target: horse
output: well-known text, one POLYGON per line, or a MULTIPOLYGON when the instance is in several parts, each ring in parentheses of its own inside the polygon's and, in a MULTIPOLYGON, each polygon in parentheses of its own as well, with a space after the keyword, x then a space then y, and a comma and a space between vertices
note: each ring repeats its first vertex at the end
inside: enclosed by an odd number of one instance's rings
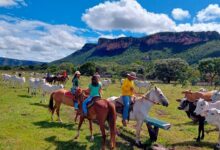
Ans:
POLYGON ((44 78, 46 81, 47 82, 51 84, 53 84, 56 77, 44 77, 44 78))
MULTIPOLYGON (((136 144, 140 146, 141 145, 140 138, 140 133, 143 122, 147 119, 148 115, 148 113, 153 105, 158 104, 158 105, 161 104, 164 106, 168 107, 169 103, 169 102, 163 93, 160 88, 154 87, 156 88, 153 88, 147 93, 143 96, 139 98, 136 99, 133 105, 133 110, 129 112, 130 120, 133 120, 137 122, 136 127, 136 144)), ((116 101, 117 103, 117 99, 109 99, 109 101, 112 101, 116 106, 117 108, 116 101)), ((149 125, 150 124, 146 124, 148 128, 148 130, 152 130, 151 129, 149 125)))
POLYGON ((55 76, 54 79, 54 83, 58 82, 57 83, 59 84, 63 84, 64 86, 69 78, 67 77, 69 76, 55 76))
MULTIPOLYGON (((95 100, 93 105, 89 108, 88 112, 88 116, 86 117, 81 113, 80 118, 79 124, 78 126, 78 130, 77 134, 74 139, 76 139, 79 137, 79 133, 82 123, 84 120, 86 118, 90 121, 90 130, 92 130, 92 125, 91 121, 93 120, 97 120, 99 123, 100 128, 102 136, 102 144, 101 149, 104 150, 105 148, 106 139, 105 128, 105 121, 107 120, 109 125, 110 131, 110 149, 114 149, 115 147, 116 128, 116 112, 114 104, 113 104, 105 99, 99 98, 96 99, 98 100, 95 100)), ((86 98, 85 93, 82 89, 78 89, 75 95, 79 105, 79 111, 83 112, 82 111, 82 104, 83 102, 86 98)), ((91 132, 91 139, 93 138, 92 131, 91 132)))
POLYGON ((52 115, 51 116, 52 121, 53 119, 53 115, 56 110, 56 112, 58 117, 58 121, 61 122, 62 122, 62 121, 60 117, 59 110, 60 112, 60 107, 62 103, 69 106, 73 107, 74 106, 74 102, 75 98, 73 95, 69 94, 71 92, 69 91, 64 89, 61 89, 57 90, 51 93, 48 108, 49 106, 49 110, 50 110, 52 115), (55 104, 54 106, 54 102, 55 100, 55 104))

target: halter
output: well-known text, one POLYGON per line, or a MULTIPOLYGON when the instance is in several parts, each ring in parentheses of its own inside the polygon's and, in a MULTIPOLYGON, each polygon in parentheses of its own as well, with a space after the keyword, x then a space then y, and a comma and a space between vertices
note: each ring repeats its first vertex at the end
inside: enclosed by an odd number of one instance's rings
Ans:
POLYGON ((145 100, 146 100, 156 105, 160 105, 160 103, 159 102, 155 102, 155 101, 149 99, 149 92, 145 97, 144 95, 145 100))

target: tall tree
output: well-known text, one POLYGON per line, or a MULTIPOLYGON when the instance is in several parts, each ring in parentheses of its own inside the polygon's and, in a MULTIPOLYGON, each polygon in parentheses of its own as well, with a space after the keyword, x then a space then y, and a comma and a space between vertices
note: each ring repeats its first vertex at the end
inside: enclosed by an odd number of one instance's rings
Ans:
POLYGON ((220 58, 210 58, 202 60, 199 63, 199 64, 198 68, 201 73, 206 80, 211 84, 209 85, 213 85, 213 82, 215 78, 220 75, 220 58))
POLYGON ((155 72, 155 76, 160 80, 161 80, 165 83, 170 83, 172 81, 177 81, 179 79, 183 78, 187 71, 189 65, 188 64, 186 61, 179 58, 175 58, 177 59, 164 59, 158 60, 155 64, 154 68, 155 72))

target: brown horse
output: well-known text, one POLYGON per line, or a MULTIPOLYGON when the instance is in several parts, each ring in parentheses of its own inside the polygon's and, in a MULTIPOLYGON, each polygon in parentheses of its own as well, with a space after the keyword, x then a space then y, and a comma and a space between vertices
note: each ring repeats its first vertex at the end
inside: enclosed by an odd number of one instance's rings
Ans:
MULTIPOLYGON (((51 118, 53 121, 53 115, 56 110, 56 112, 58 117, 58 121, 61 122, 62 122, 61 118, 60 117, 59 110, 60 112, 60 107, 62 103, 69 106, 73 107, 74 104, 73 104, 75 100, 75 97, 69 95, 69 91, 64 89, 60 89, 55 91, 50 95, 49 107, 49 111, 50 110, 52 114, 51 118), (55 100, 55 105, 53 104, 54 102, 55 100)), ((92 127, 92 123, 90 119, 89 122, 91 137, 91 142, 94 139, 93 134, 92 127)), ((75 123, 77 119, 78 114, 79 116, 79 111, 76 112, 75 123)), ((87 93, 87 91, 83 91, 86 93, 87 93)))
MULTIPOLYGON (((107 120, 109 125, 110 131, 110 149, 114 149, 115 145, 116 129, 116 112, 114 104, 104 99, 100 99, 96 101, 95 101, 93 105, 89 108, 88 112, 88 116, 86 117, 90 122, 93 120, 97 120, 99 124, 102 136, 102 150, 106 149, 105 148, 106 139, 105 128, 105 121, 107 120)), ((76 92, 76 98, 78 101, 79 107, 79 111, 82 112, 82 104, 86 97, 85 93, 83 90, 79 89, 76 92)), ((81 112, 80 119, 80 121, 78 127, 78 132, 75 138, 76 140, 79 136, 79 133, 82 123, 83 122, 85 118, 81 112)))

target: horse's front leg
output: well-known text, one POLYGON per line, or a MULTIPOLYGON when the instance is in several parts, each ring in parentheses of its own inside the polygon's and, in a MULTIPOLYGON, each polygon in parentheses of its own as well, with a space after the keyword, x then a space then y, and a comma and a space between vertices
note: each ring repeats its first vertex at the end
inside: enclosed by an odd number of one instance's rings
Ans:
POLYGON ((94 141, 93 131, 92 124, 92 120, 89 120, 90 131, 91 135, 90 140, 91 142, 94 141))
POLYGON ((77 139, 78 138, 80 133, 79 134, 81 126, 84 120, 84 117, 80 115, 80 119, 78 127, 77 134, 74 138, 75 139, 77 139))
POLYGON ((141 120, 137 121, 136 128, 136 143, 139 147, 141 144, 140 137, 140 133, 143 122, 144 121, 141 120))

